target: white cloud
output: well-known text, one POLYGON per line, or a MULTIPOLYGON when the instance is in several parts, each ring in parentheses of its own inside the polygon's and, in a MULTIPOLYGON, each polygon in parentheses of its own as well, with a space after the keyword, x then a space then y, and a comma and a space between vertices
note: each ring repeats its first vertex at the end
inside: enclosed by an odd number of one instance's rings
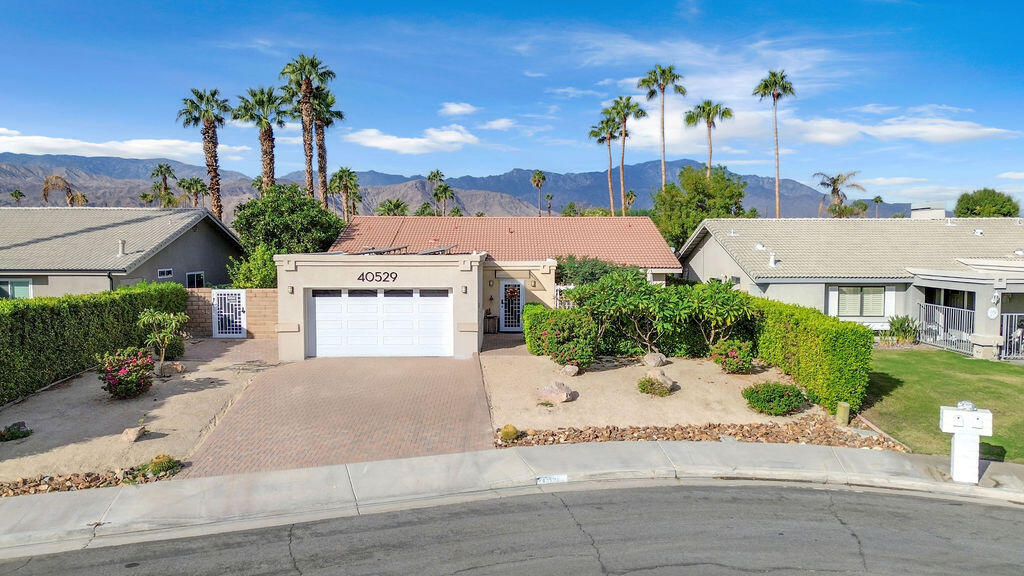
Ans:
POLYGON ((479 139, 464 127, 455 123, 439 128, 427 128, 420 137, 403 137, 386 134, 377 129, 365 129, 352 132, 343 136, 343 140, 368 147, 382 149, 404 154, 422 154, 434 152, 451 151, 459 150, 465 145, 472 145, 479 144, 479 139))
POLYGON ((0 127, 0 136, 16 136, 20 134, 20 132, 16 130, 0 127))
POLYGON ((238 128, 246 129, 255 127, 253 123, 245 122, 232 118, 227 120, 227 124, 233 127, 238 128))
POLYGON ((1004 172, 998 175, 997 178, 1019 180, 1024 179, 1024 172, 1014 172, 1004 172))
MULTIPOLYGON (((108 156, 126 158, 167 158, 181 160, 190 160, 203 155, 202 143, 175 139, 133 139, 116 141, 92 142, 67 138, 13 134, 7 131, 0 133, 0 152, 7 152, 31 154, 64 154, 95 157, 100 156, 108 156)), ((251 150, 250 146, 233 146, 221 144, 217 151, 226 154, 235 154, 251 150)))
POLYGON ((611 78, 606 78, 604 79, 599 81, 595 83, 595 85, 600 86, 605 86, 613 84, 615 80, 611 78))
POLYGON ((547 76, 547 73, 541 72, 536 72, 528 70, 525 70, 523 73, 524 76, 532 78, 544 77, 547 76))
POLYGON ((561 88, 551 88, 546 90, 546 92, 562 97, 571 99, 585 96, 604 97, 605 94, 597 91, 586 89, 580 89, 572 87, 563 87, 561 88))
POLYGON ((882 114, 894 111, 899 108, 896 106, 889 106, 871 103, 864 105, 850 108, 849 111, 859 112, 869 114, 882 114))
POLYGON ((912 177, 876 177, 878 178, 860 179, 859 182, 863 184, 878 186, 904 186, 928 181, 928 178, 912 177))
POLYGON ((303 136, 275 136, 275 143, 279 144, 290 145, 299 145, 303 144, 303 136))
POLYGON ((786 124, 796 129, 800 138, 805 141, 830 145, 844 145, 859 139, 866 135, 885 141, 904 139, 917 140, 930 143, 950 143, 998 137, 1012 136, 1017 133, 1010 130, 986 126, 974 122, 931 116, 912 116, 902 115, 883 120, 877 123, 861 123, 833 118, 818 118, 807 120, 790 117, 785 120, 786 124))
POLYGON ((912 115, 927 116, 948 116, 957 113, 969 113, 974 111, 968 108, 964 108, 942 104, 926 104, 907 108, 907 113, 912 115))
POLYGON ((438 112, 438 114, 448 116, 466 115, 475 113, 481 109, 466 102, 444 102, 438 112))
POLYGON ((301 131, 302 127, 301 122, 286 122, 282 130, 287 131, 301 131))
POLYGON ((954 200, 961 194, 967 190, 963 188, 952 186, 928 185, 922 186, 914 186, 893 191, 893 195, 901 199, 912 201, 945 201, 954 200))
POLYGON ((508 130, 518 125, 515 120, 508 118, 499 118, 487 122, 477 126, 479 129, 490 130, 508 130))

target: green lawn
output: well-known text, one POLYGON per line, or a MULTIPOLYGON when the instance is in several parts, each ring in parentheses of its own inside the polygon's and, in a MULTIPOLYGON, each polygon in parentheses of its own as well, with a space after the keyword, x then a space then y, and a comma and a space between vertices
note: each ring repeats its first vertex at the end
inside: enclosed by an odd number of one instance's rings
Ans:
POLYGON ((1024 462, 1024 366, 968 358, 955 353, 932 349, 876 350, 873 355, 873 364, 863 415, 891 435, 920 453, 949 454, 951 435, 940 433, 938 426, 940 405, 954 406, 959 400, 971 400, 977 407, 993 411, 994 436, 982 439, 982 456, 991 459, 1024 462))

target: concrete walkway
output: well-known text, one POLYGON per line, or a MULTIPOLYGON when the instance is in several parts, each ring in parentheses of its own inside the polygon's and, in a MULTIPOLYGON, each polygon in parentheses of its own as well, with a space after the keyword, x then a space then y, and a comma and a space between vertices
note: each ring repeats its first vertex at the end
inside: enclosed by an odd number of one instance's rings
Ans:
POLYGON ((150 484, 16 497, 0 500, 0 558, 13 558, 68 550, 192 536, 424 506, 575 488, 597 481, 623 480, 662 483, 709 481, 717 479, 795 481, 835 486, 866 486, 981 499, 1024 506, 1024 465, 988 463, 980 486, 954 485, 945 474, 948 459, 871 450, 784 444, 659 442, 615 442, 516 448, 220 477, 181 479, 150 484))

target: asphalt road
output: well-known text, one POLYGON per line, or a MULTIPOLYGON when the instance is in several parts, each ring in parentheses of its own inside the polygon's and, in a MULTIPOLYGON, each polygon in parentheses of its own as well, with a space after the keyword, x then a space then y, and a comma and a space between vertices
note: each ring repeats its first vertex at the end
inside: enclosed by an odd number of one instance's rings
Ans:
POLYGON ((599 490, 512 497, 480 502, 339 519, 235 533, 95 549, 0 563, 0 574, 39 575, 192 574, 390 574, 413 575, 446 574, 651 574, 780 574, 1024 574, 1024 509, 889 493, 836 491, 797 486, 724 484, 599 490))

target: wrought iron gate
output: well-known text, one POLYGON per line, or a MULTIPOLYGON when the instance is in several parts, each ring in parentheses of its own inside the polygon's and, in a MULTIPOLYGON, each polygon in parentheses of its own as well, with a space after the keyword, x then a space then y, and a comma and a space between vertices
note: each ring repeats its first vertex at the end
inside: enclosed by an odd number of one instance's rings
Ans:
POLYGON ((246 338, 247 334, 246 325, 246 297, 245 290, 226 289, 220 290, 211 290, 212 308, 212 337, 217 338, 246 338))

